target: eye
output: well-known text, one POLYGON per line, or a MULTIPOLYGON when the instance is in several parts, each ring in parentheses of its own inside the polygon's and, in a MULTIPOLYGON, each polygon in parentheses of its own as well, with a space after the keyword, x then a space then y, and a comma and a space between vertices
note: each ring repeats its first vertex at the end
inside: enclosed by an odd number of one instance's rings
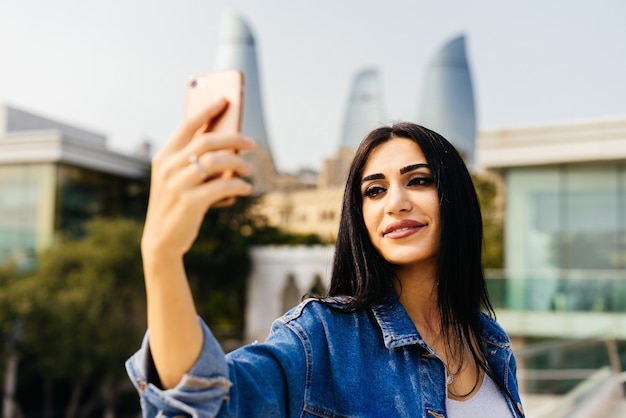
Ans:
POLYGON ((386 190, 384 187, 375 185, 374 185, 367 187, 363 193, 364 196, 369 198, 373 198, 385 192, 386 190))
POLYGON ((434 179, 430 177, 426 176, 418 176, 410 179, 408 183, 408 186, 429 186, 433 184, 434 183, 434 179))

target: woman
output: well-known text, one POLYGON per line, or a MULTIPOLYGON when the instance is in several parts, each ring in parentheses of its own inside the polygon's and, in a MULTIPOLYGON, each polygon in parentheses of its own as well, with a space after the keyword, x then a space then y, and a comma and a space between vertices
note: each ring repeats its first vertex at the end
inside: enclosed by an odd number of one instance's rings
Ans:
POLYGON ((250 193, 250 187, 240 178, 220 178, 219 173, 231 169, 244 176, 251 168, 228 149, 248 150, 254 145, 241 135, 194 134, 204 120, 218 114, 226 104, 219 102, 182 127, 170 143, 154 160, 152 188, 142 245, 148 303, 148 333, 140 351, 127 362, 128 372, 141 394, 144 416, 171 416, 175 415, 241 417, 523 417, 515 375, 516 367, 508 337, 493 320, 481 265, 482 227, 478 203, 471 179, 459 154, 443 137, 418 125, 403 123, 374 130, 365 138, 356 153, 347 181, 328 298, 308 299, 276 321, 266 342, 241 348, 225 357, 213 335, 197 316, 181 259, 193 242, 206 209, 225 199, 250 193))

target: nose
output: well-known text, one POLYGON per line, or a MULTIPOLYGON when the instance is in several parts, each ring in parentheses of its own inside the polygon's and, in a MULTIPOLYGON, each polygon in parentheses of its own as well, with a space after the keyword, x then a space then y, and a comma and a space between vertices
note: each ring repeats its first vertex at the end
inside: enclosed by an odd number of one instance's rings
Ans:
POLYGON ((410 211, 412 207, 407 191, 403 187, 390 185, 387 191, 387 196, 386 213, 391 214, 405 212, 410 211))

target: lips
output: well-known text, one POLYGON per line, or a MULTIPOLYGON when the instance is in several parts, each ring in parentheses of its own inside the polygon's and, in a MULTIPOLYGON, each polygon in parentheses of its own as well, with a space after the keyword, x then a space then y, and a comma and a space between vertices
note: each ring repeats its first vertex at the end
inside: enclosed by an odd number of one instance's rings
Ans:
POLYGON ((419 231, 419 230, 426 225, 418 221, 410 220, 404 220, 400 221, 394 222, 386 227, 383 233, 383 237, 395 239, 402 238, 409 236, 419 231))

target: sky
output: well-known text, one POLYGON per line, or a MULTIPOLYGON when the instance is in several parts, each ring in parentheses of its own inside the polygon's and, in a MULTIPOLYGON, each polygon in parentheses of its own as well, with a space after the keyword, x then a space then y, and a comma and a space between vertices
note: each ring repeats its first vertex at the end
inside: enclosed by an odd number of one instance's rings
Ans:
POLYGON ((388 120, 418 121, 422 78, 429 60, 449 40, 464 33, 475 92, 478 130, 485 130, 610 117, 626 117, 626 1, 620 0, 437 0, 261 0, 176 0, 117 0, 101 1, 69 0, 0 0, 0 102, 105 135, 110 149, 129 154, 144 140, 150 140, 158 151, 182 121, 185 86, 188 75, 212 70, 217 47, 220 12, 227 7, 248 20, 256 39, 262 98, 270 146, 279 171, 294 171, 300 168, 321 169, 324 159, 334 155, 339 144, 345 108, 354 75, 366 68, 375 68, 380 72, 388 120))

